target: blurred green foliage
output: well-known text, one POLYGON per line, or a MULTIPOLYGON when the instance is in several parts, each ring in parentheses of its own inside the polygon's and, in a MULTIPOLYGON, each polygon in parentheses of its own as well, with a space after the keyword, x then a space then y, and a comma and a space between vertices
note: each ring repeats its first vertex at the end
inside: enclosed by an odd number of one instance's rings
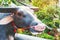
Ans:
POLYGON ((57 4, 59 0, 32 0, 32 5, 39 7, 41 9, 45 8, 50 5, 56 5, 57 4))
POLYGON ((10 3, 11 5, 12 0, 0 0, 0 6, 9 6, 10 3))
POLYGON ((56 3, 58 3, 58 0, 43 0, 45 1, 41 0, 32 0, 32 4, 35 6, 39 7, 40 10, 39 11, 35 13, 40 20, 47 25, 53 28, 55 27, 59 27, 60 21, 59 19, 60 15, 60 7, 58 7, 57 8, 56 3), (53 4, 54 3, 56 4, 53 4))
POLYGON ((40 37, 52 40, 56 39, 54 37, 54 36, 49 35, 46 33, 41 33, 43 34, 38 34, 37 37, 40 37))
POLYGON ((47 24, 48 26, 50 26, 50 27, 59 27, 59 23, 60 23, 59 17, 60 17, 60 10, 59 10, 60 8, 57 8, 53 6, 49 6, 49 7, 47 7, 46 9, 43 9, 37 12, 36 12, 37 17, 44 23, 47 24), (57 24, 55 25, 55 23, 57 24), (57 25, 57 26, 56 26, 57 25))
POLYGON ((22 5, 16 0, 0 0, 0 6, 5 6, 3 7, 8 6, 9 6, 9 4, 13 3, 17 5, 22 5))

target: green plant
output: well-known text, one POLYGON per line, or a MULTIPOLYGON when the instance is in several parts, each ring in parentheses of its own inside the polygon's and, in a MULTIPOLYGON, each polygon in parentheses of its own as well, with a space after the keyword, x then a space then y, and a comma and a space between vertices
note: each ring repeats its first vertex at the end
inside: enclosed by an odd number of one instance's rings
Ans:
POLYGON ((8 6, 9 6, 9 3, 10 5, 12 1, 10 0, 0 0, 0 6, 5 6, 3 7, 8 6))
POLYGON ((59 22, 60 20, 59 21, 60 11, 59 10, 60 8, 58 7, 57 9, 55 6, 49 6, 47 8, 43 9, 35 13, 39 19, 44 23, 49 26, 51 27, 54 28, 54 27, 58 27, 59 26, 59 22), (59 9, 58 9, 59 8, 59 9))
POLYGON ((0 0, 0 6, 5 6, 3 7, 8 6, 9 6, 9 4, 13 3, 17 5, 22 5, 16 0, 0 0))
POLYGON ((54 28, 54 27, 59 27, 59 24, 60 24, 60 7, 56 6, 57 3, 58 3, 59 0, 45 0, 43 1, 43 0, 32 0, 32 5, 39 7, 39 11, 35 13, 39 19, 41 20, 42 22, 51 27, 54 28), (56 21, 56 20, 58 20, 56 21), (57 22, 58 21, 58 22, 57 22))
POLYGON ((56 39, 54 37, 54 36, 49 35, 46 33, 41 33, 43 34, 38 34, 37 37, 40 37, 52 40, 56 39))
POLYGON ((41 9, 48 7, 50 5, 56 5, 57 4, 59 0, 32 0, 32 5, 39 7, 41 9))

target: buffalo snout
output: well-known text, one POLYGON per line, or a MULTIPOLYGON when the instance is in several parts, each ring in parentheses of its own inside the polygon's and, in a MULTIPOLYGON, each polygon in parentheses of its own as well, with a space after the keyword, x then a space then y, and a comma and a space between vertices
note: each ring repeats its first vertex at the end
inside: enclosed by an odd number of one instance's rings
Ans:
POLYGON ((46 28, 46 25, 41 22, 36 21, 32 21, 31 25, 30 26, 30 31, 34 33, 34 32, 37 33, 43 32, 46 28))

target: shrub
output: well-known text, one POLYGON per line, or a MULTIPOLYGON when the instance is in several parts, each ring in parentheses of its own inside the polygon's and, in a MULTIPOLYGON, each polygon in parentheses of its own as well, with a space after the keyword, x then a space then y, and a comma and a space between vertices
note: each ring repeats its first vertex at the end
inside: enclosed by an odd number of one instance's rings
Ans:
POLYGON ((58 26, 59 27, 59 20, 60 18, 59 17, 60 17, 60 8, 56 6, 56 3, 58 3, 59 0, 44 0, 44 1, 43 0, 32 0, 32 3, 35 6, 39 7, 40 10, 38 12, 35 13, 39 19, 44 23, 47 24, 48 26, 50 26, 50 27, 57 27, 58 26), (56 21, 56 20, 58 20, 56 21), (57 21, 58 21, 58 22, 57 21))
POLYGON ((59 0, 32 0, 32 5, 39 7, 41 9, 45 8, 50 5, 56 5, 56 2, 57 4, 59 0))
POLYGON ((49 26, 53 27, 57 27, 58 26, 59 28, 59 20, 60 12, 60 8, 59 7, 57 8, 54 6, 50 6, 45 9, 40 10, 34 14, 38 15, 37 16, 41 21, 49 26))

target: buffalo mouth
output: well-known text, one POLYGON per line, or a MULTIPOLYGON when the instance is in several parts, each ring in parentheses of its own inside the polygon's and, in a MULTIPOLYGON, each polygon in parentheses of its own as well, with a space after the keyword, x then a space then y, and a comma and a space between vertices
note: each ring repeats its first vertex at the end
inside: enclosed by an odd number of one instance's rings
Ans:
POLYGON ((34 33, 38 34, 41 33, 45 30, 46 26, 43 24, 37 24, 39 25, 31 26, 30 25, 30 30, 32 34, 36 34, 34 33))

